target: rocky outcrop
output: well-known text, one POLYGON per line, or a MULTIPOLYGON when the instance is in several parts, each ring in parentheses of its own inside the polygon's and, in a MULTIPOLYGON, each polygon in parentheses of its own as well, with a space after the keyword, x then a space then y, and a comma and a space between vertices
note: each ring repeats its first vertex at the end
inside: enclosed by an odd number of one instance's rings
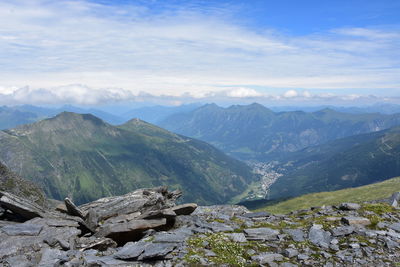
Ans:
POLYGON ((208 206, 199 207, 195 204, 176 205, 175 201, 182 194, 178 191, 169 192, 165 187, 137 190, 123 196, 105 198, 77 207, 71 200, 67 200, 61 211, 44 209, 9 193, 2 193, 0 200, 0 266, 171 266, 204 265, 246 266, 251 264, 262 266, 390 266, 400 261, 400 210, 387 203, 365 203, 360 205, 352 203, 344 203, 336 207, 328 206, 304 210, 285 215, 276 215, 265 212, 252 212, 241 206, 230 205, 208 206))

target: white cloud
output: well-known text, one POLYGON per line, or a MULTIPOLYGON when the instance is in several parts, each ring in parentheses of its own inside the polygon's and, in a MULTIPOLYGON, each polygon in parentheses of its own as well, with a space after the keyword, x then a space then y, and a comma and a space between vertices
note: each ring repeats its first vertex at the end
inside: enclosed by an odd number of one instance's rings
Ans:
POLYGON ((86 105, 92 105, 122 101, 131 100, 131 101, 135 100, 135 95, 128 91, 121 88, 105 88, 95 89, 84 85, 74 84, 76 85, 71 85, 49 88, 32 88, 27 86, 20 88, 0 88, 0 104, 24 104, 28 103, 35 104, 63 104, 68 103, 86 105))
MULTIPOLYGON (((382 95, 382 89, 398 92, 400 85, 400 69, 397 64, 400 57, 400 37, 398 31, 388 29, 346 28, 305 36, 288 36, 276 32, 251 29, 240 25, 223 15, 228 10, 203 12, 197 8, 172 10, 157 14, 140 5, 109 6, 81 0, 70 1, 18 0, 0 2, 0 86, 7 88, 21 88, 29 84, 29 89, 14 94, 15 101, 30 100, 24 96, 31 94, 45 102, 48 93, 52 99, 83 103, 103 102, 108 97, 115 101, 122 98, 130 99, 142 92, 155 96, 181 97, 186 91, 190 97, 200 98, 221 96, 241 98, 262 97, 268 92, 277 95, 283 90, 289 91, 281 96, 287 98, 313 98, 305 92, 299 93, 293 90, 300 88, 312 89, 342 90, 344 95, 351 95, 353 89, 373 91, 382 95), (64 84, 87 84, 67 89, 63 88, 64 84), (255 91, 252 87, 268 89, 255 91)), ((4 94, 12 96, 3 90, 4 94)))
POLYGON ((242 88, 244 87, 240 88, 233 89, 227 92, 226 95, 229 97, 240 98, 257 97, 262 96, 262 94, 253 89, 249 88, 242 88))
POLYGON ((288 98, 293 98, 298 96, 298 92, 295 90, 290 90, 286 91, 283 95, 283 97, 288 98))

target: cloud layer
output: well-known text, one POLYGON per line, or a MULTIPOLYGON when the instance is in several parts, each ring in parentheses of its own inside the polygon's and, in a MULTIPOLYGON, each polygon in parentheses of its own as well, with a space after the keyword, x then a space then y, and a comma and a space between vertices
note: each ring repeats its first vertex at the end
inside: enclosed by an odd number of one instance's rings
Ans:
POLYGON ((254 29, 236 23, 229 14, 232 7, 226 5, 210 10, 193 7, 172 7, 155 13, 144 5, 133 4, 113 6, 84 1, 71 1, 17 0, 0 2, 0 93, 3 100, 12 98, 14 102, 32 101, 39 102, 64 101, 93 104, 107 101, 132 100, 141 95, 181 97, 189 93, 190 97, 204 98, 212 94, 235 98, 263 97, 271 95, 294 99, 307 98, 307 93, 300 93, 305 89, 324 91, 338 95, 353 95, 355 89, 363 95, 395 96, 400 94, 400 31, 397 27, 344 28, 302 36, 285 35, 272 29, 254 29), (88 86, 62 86, 67 84, 84 84, 88 86))
POLYGON ((71 85, 47 88, 32 88, 27 86, 19 88, 0 88, 4 92, 0 94, 0 105, 12 105, 27 104, 46 105, 51 104, 55 105, 74 104, 89 106, 104 105, 116 103, 124 103, 141 102, 162 104, 169 105, 178 105, 183 103, 200 102, 235 103, 251 103, 255 102, 272 105, 295 104, 331 104, 333 103, 346 105, 363 104, 371 104, 379 102, 395 103, 399 103, 400 97, 383 97, 372 95, 359 95, 355 94, 343 95, 328 93, 323 93, 315 94, 308 91, 295 90, 291 89, 281 94, 272 94, 262 93, 251 88, 227 88, 221 91, 206 91, 201 94, 186 92, 179 95, 172 95, 168 94, 156 95, 146 92, 133 93, 130 91, 120 88, 93 88, 83 85, 73 84, 71 85))

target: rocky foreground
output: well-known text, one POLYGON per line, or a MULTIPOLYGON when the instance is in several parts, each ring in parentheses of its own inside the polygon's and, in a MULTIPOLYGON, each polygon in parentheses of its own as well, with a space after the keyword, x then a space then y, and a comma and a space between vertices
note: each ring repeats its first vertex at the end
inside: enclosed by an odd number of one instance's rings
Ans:
POLYGON ((141 189, 123 196, 105 198, 77 207, 68 199, 56 209, 45 208, 34 203, 6 192, 0 192, 0 266, 179 266, 196 265, 259 266, 397 266, 400 261, 400 210, 396 207, 400 194, 394 194, 390 203, 366 203, 362 205, 351 203, 344 203, 336 207, 328 206, 298 211, 285 215, 274 215, 263 212, 252 213, 244 207, 227 205, 199 207, 195 204, 176 205, 175 201, 182 194, 178 191, 171 192, 163 187, 150 189, 141 189))

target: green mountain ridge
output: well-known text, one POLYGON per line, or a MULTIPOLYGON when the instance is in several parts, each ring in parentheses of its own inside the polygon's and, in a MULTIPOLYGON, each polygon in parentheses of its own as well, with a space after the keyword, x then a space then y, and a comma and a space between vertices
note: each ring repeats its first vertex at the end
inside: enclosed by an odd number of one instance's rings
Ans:
POLYGON ((173 188, 181 188, 184 192, 184 200, 198 202, 204 204, 223 203, 245 190, 246 185, 257 178, 247 165, 227 156, 209 144, 169 132, 158 127, 136 119, 119 126, 113 126, 92 115, 63 112, 55 117, 13 129, 0 132, 0 160, 17 173, 41 186, 49 197, 59 199, 70 196, 79 204, 105 196, 121 194, 140 188, 167 185, 173 188))
POLYGON ((259 104, 255 104, 241 106, 237 105, 223 108, 213 104, 208 104, 190 112, 172 115, 159 124, 162 127, 174 132, 209 142, 230 155, 243 160, 271 161, 286 156, 288 153, 298 151, 307 147, 322 144, 337 139, 349 136, 383 130, 400 124, 400 114, 387 115, 378 113, 362 114, 355 114, 339 112, 329 108, 314 112, 293 111, 287 112, 275 112, 259 104))
POLYGON ((276 182, 272 184, 268 195, 270 199, 279 199, 297 196, 307 193, 338 190, 338 189, 361 186, 385 180, 400 175, 400 127, 395 127, 383 131, 353 136, 337 140, 332 141, 326 144, 307 148, 287 156, 277 168, 286 169, 283 176, 279 178, 276 182))

